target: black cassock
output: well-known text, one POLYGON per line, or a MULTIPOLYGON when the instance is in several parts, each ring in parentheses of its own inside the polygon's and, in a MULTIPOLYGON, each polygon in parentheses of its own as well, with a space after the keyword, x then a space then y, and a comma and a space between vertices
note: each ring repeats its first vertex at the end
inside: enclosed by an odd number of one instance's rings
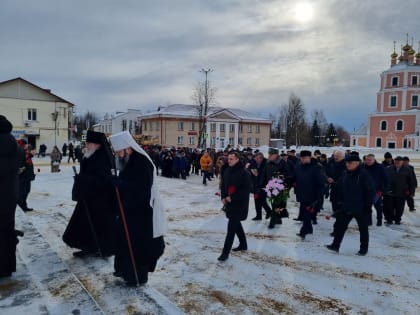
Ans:
POLYGON ((102 255, 107 256, 113 255, 115 251, 115 228, 117 205, 114 186, 113 188, 111 181, 111 171, 112 165, 109 157, 104 149, 101 148, 88 158, 83 158, 80 167, 80 172, 75 178, 73 189, 73 198, 77 200, 77 204, 66 229, 63 236, 63 240, 68 246, 85 251, 94 253, 98 252, 98 243, 102 255))

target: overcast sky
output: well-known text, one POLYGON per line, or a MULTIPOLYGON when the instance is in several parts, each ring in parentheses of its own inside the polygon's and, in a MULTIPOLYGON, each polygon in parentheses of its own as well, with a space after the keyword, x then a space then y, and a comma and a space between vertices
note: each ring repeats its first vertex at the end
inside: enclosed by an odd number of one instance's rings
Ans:
POLYGON ((217 89, 216 98, 219 106, 240 108, 265 115, 277 113, 280 105, 286 103, 292 91, 304 101, 308 115, 314 109, 322 109, 328 121, 339 124, 351 131, 367 120, 367 115, 375 110, 380 73, 389 68, 394 39, 397 41, 397 53, 406 41, 406 32, 414 39, 414 48, 417 52, 420 38, 420 3, 416 0, 407 0, 401 3, 394 0, 335 1, 331 0, 306 1, 286 0, 155 0, 151 1, 99 0, 67 1, 51 0, 1 1, 0 14, 1 63, 0 68, 0 81, 22 77, 77 105, 77 112, 93 111, 102 116, 106 112, 136 108, 145 112, 170 103, 192 103, 193 88, 205 75, 198 70, 210 68, 214 70, 209 76, 212 86, 217 89))

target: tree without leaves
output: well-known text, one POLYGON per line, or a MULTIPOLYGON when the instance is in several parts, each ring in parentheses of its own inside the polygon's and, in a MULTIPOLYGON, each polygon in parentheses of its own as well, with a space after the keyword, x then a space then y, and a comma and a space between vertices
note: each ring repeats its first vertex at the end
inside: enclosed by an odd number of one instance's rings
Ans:
POLYGON ((321 143, 321 131, 319 126, 317 120, 314 120, 310 131, 311 137, 312 142, 311 143, 312 145, 319 146, 321 143))
POLYGON ((333 124, 331 123, 330 123, 327 128, 326 135, 326 141, 331 144, 334 144, 337 137, 337 132, 333 124))
POLYGON ((91 128, 93 128, 91 127, 99 122, 98 114, 89 111, 82 115, 77 115, 76 113, 73 117, 73 125, 77 126, 77 131, 72 133, 75 138, 80 140, 83 132, 83 130, 87 130, 91 128))
POLYGON ((292 145, 296 145, 302 144, 305 137, 305 129, 301 129, 306 126, 305 117, 305 110, 304 105, 299 97, 292 93, 289 98, 288 104, 283 106, 286 110, 286 114, 285 118, 286 124, 286 142, 288 146, 292 145))

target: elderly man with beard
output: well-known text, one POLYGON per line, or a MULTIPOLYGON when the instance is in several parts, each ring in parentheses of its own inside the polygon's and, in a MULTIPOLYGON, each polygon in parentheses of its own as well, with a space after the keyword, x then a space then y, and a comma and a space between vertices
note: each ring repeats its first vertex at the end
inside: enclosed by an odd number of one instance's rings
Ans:
POLYGON ((165 246, 163 237, 166 230, 166 225, 164 209, 158 190, 155 165, 147 154, 133 139, 126 130, 111 136, 110 140, 117 158, 119 173, 118 177, 114 176, 113 183, 119 196, 119 214, 116 225, 116 250, 114 264, 115 271, 114 275, 123 278, 128 286, 142 285, 148 282, 148 272, 154 272, 159 258, 163 254, 165 246))
POLYGON ((249 200, 249 195, 251 191, 251 179, 249 173, 245 170, 244 166, 240 161, 240 155, 236 152, 230 152, 228 156, 228 163, 229 167, 224 171, 221 192, 221 198, 226 210, 226 216, 228 219, 227 233, 222 253, 218 258, 219 261, 224 261, 228 259, 234 241, 235 233, 238 237, 239 241, 239 246, 233 249, 233 251, 240 251, 247 250, 247 243, 245 234, 242 226, 241 221, 246 220, 248 214, 249 200))
POLYGON ((0 115, 0 205, 0 278, 11 276, 12 272, 16 272, 16 248, 17 240, 15 232, 15 211, 18 199, 18 170, 20 161, 24 158, 23 151, 19 150, 15 138, 10 134, 12 130, 12 124, 2 115, 0 115))
POLYGON ((116 214, 117 204, 115 199, 115 195, 111 180, 111 169, 113 169, 114 159, 109 148, 106 137, 103 133, 91 131, 87 131, 86 146, 87 149, 80 165, 80 173, 75 178, 72 195, 77 204, 63 236, 64 241, 69 247, 81 249, 73 254, 76 257, 83 257, 87 255, 98 254, 103 257, 113 255, 115 248, 113 231, 116 218, 116 214))

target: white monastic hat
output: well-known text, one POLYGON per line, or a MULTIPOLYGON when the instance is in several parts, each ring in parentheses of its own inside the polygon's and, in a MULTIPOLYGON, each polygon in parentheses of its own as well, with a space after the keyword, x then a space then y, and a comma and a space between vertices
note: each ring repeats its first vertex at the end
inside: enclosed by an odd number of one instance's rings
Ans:
POLYGON ((131 135, 128 131, 123 131, 110 136, 110 141, 114 151, 117 151, 131 147, 132 148, 140 153, 141 153, 139 149, 140 149, 139 145, 136 143, 131 135))

